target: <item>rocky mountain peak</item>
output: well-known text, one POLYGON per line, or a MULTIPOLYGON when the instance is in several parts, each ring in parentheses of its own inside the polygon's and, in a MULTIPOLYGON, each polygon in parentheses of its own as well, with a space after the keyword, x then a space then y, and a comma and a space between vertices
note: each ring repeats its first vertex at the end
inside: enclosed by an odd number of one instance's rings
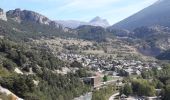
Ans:
POLYGON ((18 8, 17 9, 8 11, 7 14, 7 16, 9 16, 14 19, 16 19, 14 20, 19 22, 24 21, 31 21, 36 22, 42 24, 49 24, 50 20, 46 17, 42 15, 32 11, 26 10, 22 10, 18 8))
POLYGON ((22 10, 18 8, 17 9, 8 11, 7 14, 7 16, 11 18, 15 21, 19 22, 19 23, 23 21, 27 21, 36 23, 41 24, 50 25, 58 28, 61 26, 59 24, 54 21, 53 21, 49 19, 45 16, 40 14, 33 11, 26 10, 22 10))
POLYGON ((6 13, 3 11, 4 10, 0 8, 0 20, 2 20, 7 21, 6 13))
POLYGON ((98 16, 94 18, 89 22, 91 24, 89 25, 97 26, 106 27, 110 26, 110 25, 106 19, 103 19, 98 16))
POLYGON ((102 17, 101 19, 98 15, 97 17, 93 18, 90 22, 102 21, 102 17))

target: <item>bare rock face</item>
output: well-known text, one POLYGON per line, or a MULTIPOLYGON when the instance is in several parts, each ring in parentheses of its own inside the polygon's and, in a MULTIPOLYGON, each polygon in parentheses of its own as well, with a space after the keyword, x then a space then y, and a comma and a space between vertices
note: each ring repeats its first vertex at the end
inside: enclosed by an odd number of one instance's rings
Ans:
POLYGON ((2 20, 7 21, 6 13, 3 11, 4 10, 0 8, 0 20, 2 20))
POLYGON ((10 18, 16 19, 14 20, 18 22, 25 21, 29 21, 38 23, 43 24, 49 24, 50 20, 46 17, 42 15, 32 11, 24 10, 23 11, 20 9, 14 9, 16 10, 11 10, 7 12, 7 16, 12 17, 10 18))
POLYGON ((14 20, 15 21, 19 22, 19 23, 23 21, 27 21, 34 22, 40 24, 42 24, 54 26, 58 28, 61 26, 59 24, 54 22, 55 21, 52 21, 46 17, 38 13, 31 11, 27 10, 15 9, 16 10, 11 10, 7 12, 7 16, 8 16, 14 20))

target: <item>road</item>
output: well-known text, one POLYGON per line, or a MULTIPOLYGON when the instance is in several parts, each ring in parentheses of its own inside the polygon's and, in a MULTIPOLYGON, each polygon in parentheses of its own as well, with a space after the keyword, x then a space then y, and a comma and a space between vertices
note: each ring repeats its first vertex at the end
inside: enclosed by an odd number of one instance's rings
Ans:
POLYGON ((72 99, 75 100, 91 100, 92 98, 92 92, 90 92, 86 94, 79 97, 72 99))
POLYGON ((115 96, 119 95, 119 93, 120 92, 116 93, 111 96, 110 96, 109 100, 114 100, 115 96))
POLYGON ((120 81, 124 79, 120 77, 120 78, 115 80, 111 80, 106 82, 100 82, 102 83, 93 87, 95 88, 99 88, 103 86, 108 85, 113 83, 117 83, 118 80, 120 81))

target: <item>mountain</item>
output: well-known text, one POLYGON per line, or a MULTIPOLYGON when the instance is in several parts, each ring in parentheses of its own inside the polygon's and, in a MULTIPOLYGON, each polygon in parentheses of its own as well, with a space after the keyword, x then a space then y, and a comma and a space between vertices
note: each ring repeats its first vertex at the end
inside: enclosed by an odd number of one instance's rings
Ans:
POLYGON ((80 27, 78 26, 87 25, 96 26, 100 26, 105 28, 109 26, 109 25, 108 21, 99 17, 96 17, 89 22, 85 22, 73 20, 63 21, 65 20, 59 20, 55 21, 51 20, 45 16, 36 12, 27 10, 22 10, 18 8, 14 10, 10 10, 5 13, 4 14, 3 9, 0 9, 0 19, 5 20, 7 20, 7 17, 11 19, 16 22, 21 23, 27 22, 37 24, 46 25, 51 26, 57 28, 62 28, 67 30, 67 29, 63 27, 66 27, 74 29, 80 27))
POLYGON ((4 10, 0 8, 0 19, 6 21, 7 21, 6 13, 3 11, 4 10))
MULTIPOLYGON (((11 40, 19 41, 22 40, 26 41, 32 39, 37 39, 43 37, 47 37, 49 38, 54 37, 73 38, 77 38, 96 41, 101 41, 105 40, 106 36, 104 35, 108 35, 107 29, 103 28, 103 27, 87 25, 81 25, 77 28, 73 29, 66 28, 59 24, 55 21, 53 21, 43 15, 40 14, 36 12, 27 10, 15 9, 16 10, 11 10, 6 12, 8 20, 9 21, 6 21, 0 20, 0 35, 2 35, 10 39, 11 40)), ((78 24, 78 21, 73 21, 73 22, 77 22, 78 24)), ((70 25, 72 25, 72 21, 71 23, 70 21, 70 25)), ((96 20, 95 20, 93 21, 98 21, 96 20)), ((83 24, 85 24, 84 22, 83 24)))
POLYGON ((74 29, 79 27, 80 26, 84 25, 99 26, 105 28, 109 26, 110 26, 107 20, 105 19, 103 19, 99 17, 95 17, 95 18, 88 22, 79 21, 73 20, 61 20, 55 21, 58 23, 64 26, 65 27, 71 28, 74 29))
POLYGON ((48 25, 53 26, 59 28, 61 25, 57 23, 54 21, 53 21, 42 15, 33 11, 26 10, 16 9, 15 10, 11 10, 7 12, 7 16, 11 18, 15 21, 19 22, 20 23, 24 21, 32 22, 40 24, 48 25))
MULTIPOLYGON (((43 15, 40 14, 36 12, 27 10, 15 9, 16 10, 11 10, 6 12, 6 16, 8 19, 7 21, 3 21, 4 17, 1 21, 0 19, 0 35, 2 35, 13 40, 19 41, 22 40, 27 40, 31 38, 51 37, 54 36, 63 37, 67 37, 67 36, 71 37, 71 36, 73 37, 74 35, 71 29, 65 28, 61 25, 57 23, 56 22, 51 20, 43 15)), ((3 11, 1 8, 1 15, 3 11)))
POLYGON ((105 28, 109 26, 110 26, 107 20, 105 19, 103 19, 97 16, 98 17, 96 17, 89 22, 90 25, 95 26, 100 26, 105 28))
MULTIPOLYGON (((37 44, 31 43, 36 39, 43 38, 44 40, 48 38, 61 37, 67 38, 67 39, 71 37, 75 37, 76 32, 72 32, 70 29, 64 28, 57 23, 38 13, 32 11, 16 9, 15 10, 11 10, 7 12, 7 16, 8 20, 6 21, 0 20, 0 78, 0 85, 4 88, 9 90, 16 95, 11 94, 7 95, 0 86, 0 98, 4 100, 8 100, 12 99, 15 100, 18 98, 10 98, 17 95, 18 97, 29 100, 71 100, 78 96, 86 93, 90 91, 90 86, 86 86, 80 79, 77 72, 73 73, 69 73, 65 75, 63 74, 59 74, 60 68, 66 67, 70 68, 70 64, 64 61, 59 59, 51 50, 43 44, 42 46, 37 44), (71 87, 76 87, 76 89, 72 88, 71 87), (69 87, 69 89, 64 87, 69 87), (68 82, 68 84, 64 83, 68 82), (42 87, 46 87, 45 89, 42 87)), ((71 65, 74 66, 74 64, 71 65)))
POLYGON ((64 26, 65 27, 71 28, 74 29, 80 26, 85 25, 89 25, 87 24, 89 23, 80 21, 72 20, 60 20, 56 21, 56 22, 64 26))
MULTIPOLYGON (((170 28, 158 25, 156 26, 147 27, 145 26, 134 29, 133 34, 130 35, 132 35, 138 39, 139 39, 138 44, 139 42, 137 49, 138 47, 139 52, 140 52, 145 55, 151 56, 155 56, 159 55, 162 51, 165 51, 170 49, 170 28)), ((137 40, 136 43, 137 45, 137 40)))
POLYGON ((170 25, 170 12, 169 14, 170 6, 170 1, 168 0, 160 0, 150 6, 131 16, 123 20, 112 26, 112 28, 121 28, 125 29, 132 30, 138 27, 145 26, 151 26, 158 25, 165 26, 169 27, 170 25))
POLYGON ((95 41, 93 40, 100 42, 101 41, 105 41, 106 37, 108 34, 107 30, 104 28, 97 26, 83 25, 84 26, 80 26, 76 29, 78 33, 78 37, 82 39, 88 40, 92 40, 95 41))

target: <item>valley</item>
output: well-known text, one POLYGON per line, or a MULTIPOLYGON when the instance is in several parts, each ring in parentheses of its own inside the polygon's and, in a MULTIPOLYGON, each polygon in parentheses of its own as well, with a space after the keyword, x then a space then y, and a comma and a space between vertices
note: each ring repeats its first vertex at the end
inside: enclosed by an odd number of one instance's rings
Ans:
POLYGON ((23 10, 19 8, 6 11, 0 8, 0 100, 115 100, 170 100, 170 51, 170 27, 168 10, 170 10, 169 6, 170 2, 167 0, 159 0, 135 14, 111 26, 108 21, 98 16, 89 21, 69 20, 57 20, 51 19, 38 12, 29 10, 23 10))

